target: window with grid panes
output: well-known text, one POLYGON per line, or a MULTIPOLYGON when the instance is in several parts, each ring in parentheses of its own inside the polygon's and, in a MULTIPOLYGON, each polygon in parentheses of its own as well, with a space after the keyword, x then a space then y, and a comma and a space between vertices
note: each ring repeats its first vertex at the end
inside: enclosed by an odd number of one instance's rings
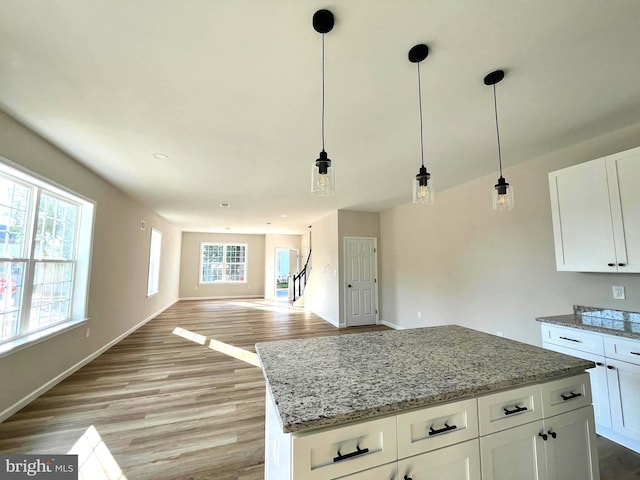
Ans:
POLYGON ((200 283, 212 283, 221 282, 242 283, 246 283, 247 255, 247 244, 240 244, 201 243, 201 256, 200 283))
POLYGON ((94 204, 45 181, 0 162, 0 354, 8 352, 19 346, 41 339, 85 319, 92 223, 94 204))

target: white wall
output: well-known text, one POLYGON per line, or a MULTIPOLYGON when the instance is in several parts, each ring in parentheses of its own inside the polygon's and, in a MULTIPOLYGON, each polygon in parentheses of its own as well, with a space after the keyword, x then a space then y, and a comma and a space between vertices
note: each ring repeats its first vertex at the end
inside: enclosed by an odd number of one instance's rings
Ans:
POLYGON ((263 297, 265 289, 265 235, 228 234, 188 232, 184 232, 182 236, 182 245, 179 276, 179 294, 181 299, 247 297, 263 297), (247 244, 247 283, 225 283, 199 284, 200 252, 200 246, 202 242, 233 243, 240 243, 247 244))
POLYGON ((76 328, 39 343, 0 358, 0 421, 45 391, 129 331, 155 315, 176 301, 178 297, 178 276, 181 235, 177 229, 32 132, 4 114, 0 112, 0 155, 96 202, 94 234, 88 308, 90 336, 86 338, 86 328, 76 328), (159 294, 146 298, 150 235, 152 227, 162 232, 162 246, 159 294), (139 229, 140 220, 146 221, 147 227, 145 231, 139 229))
POLYGON ((335 211, 312 224, 312 255, 311 259, 312 269, 305 292, 305 308, 338 327, 340 316, 338 278, 339 266, 338 231, 338 212, 335 211))
POLYGON ((571 313, 573 304, 640 311, 640 274, 593 274, 556 271, 547 173, 551 171, 637 146, 640 142, 640 124, 632 126, 513 167, 505 170, 505 177, 514 187, 516 209, 506 214, 491 211, 490 195, 497 173, 436 194, 436 204, 429 206, 403 205, 381 213, 381 264, 382 320, 403 327, 412 327, 455 323, 493 333, 500 331, 507 337, 533 344, 540 345, 539 325, 534 319, 538 316, 571 313), (612 300, 611 285, 624 285, 627 290, 627 301, 612 300), (423 314, 419 321, 417 311, 423 314))
MULTIPOLYGON (((298 251, 300 257, 301 243, 301 235, 266 234, 265 238, 265 281, 264 297, 267 299, 273 299, 275 296, 275 291, 276 271, 275 267, 276 259, 275 252, 277 248, 294 249, 298 251)), ((295 270, 295 265, 290 267, 295 270)), ((300 269, 304 265, 300 265, 300 269)))

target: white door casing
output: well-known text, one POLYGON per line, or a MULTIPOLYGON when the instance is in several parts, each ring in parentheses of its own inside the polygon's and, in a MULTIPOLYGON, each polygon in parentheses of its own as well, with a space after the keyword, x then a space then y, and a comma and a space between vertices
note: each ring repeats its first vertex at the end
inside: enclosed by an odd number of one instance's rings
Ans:
POLYGON ((345 237, 344 244, 345 283, 344 287, 345 297, 344 307, 345 311, 345 326, 352 326, 376 324, 378 317, 377 265, 377 238, 345 237))

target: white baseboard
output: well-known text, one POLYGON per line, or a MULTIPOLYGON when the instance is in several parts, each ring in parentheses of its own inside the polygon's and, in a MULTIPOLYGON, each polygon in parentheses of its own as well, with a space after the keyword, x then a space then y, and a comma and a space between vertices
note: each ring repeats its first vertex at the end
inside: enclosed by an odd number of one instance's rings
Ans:
POLYGON ((390 322, 384 321, 380 321, 381 324, 396 330, 403 330, 407 328, 390 322))
POLYGON ((164 311, 176 303, 176 300, 159 310, 128 330, 93 353, 71 367, 52 379, 34 391, 0 413, 0 422, 5 420, 65 379, 96 358, 110 348, 144 325, 164 311))
POLYGON ((180 297, 177 301, 201 300, 215 300, 236 299, 250 299, 259 298, 261 299, 266 298, 262 295, 242 295, 240 296, 216 296, 194 297, 180 297))

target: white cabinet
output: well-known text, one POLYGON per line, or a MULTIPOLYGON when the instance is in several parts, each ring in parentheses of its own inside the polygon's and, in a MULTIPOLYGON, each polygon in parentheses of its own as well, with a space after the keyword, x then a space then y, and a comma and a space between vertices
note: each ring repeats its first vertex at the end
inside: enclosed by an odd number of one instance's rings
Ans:
POLYGON ((598 480, 597 461, 594 451, 593 413, 587 373, 548 382, 442 404, 385 417, 302 433, 282 433, 273 399, 267 390, 265 480, 462 480, 501 479, 598 480), (553 447, 545 442, 552 437, 555 442, 553 447), (569 470, 578 476, 565 476, 569 470))
POLYGON ((402 480, 480 480, 480 462, 479 443, 477 438, 472 440, 404 459, 398 461, 398 478, 402 480))
MULTIPOLYGON (((575 410, 527 423, 481 437, 480 442, 482 473, 482 480, 566 480, 585 479, 596 480, 600 479, 595 438, 593 412, 591 406, 584 406, 575 410)), ((543 390, 543 396, 547 395, 543 390)))
POLYGON ((542 323, 543 347, 552 350, 593 361, 597 366, 589 371, 597 433, 640 453, 640 409, 637 402, 640 397, 640 340, 626 338, 542 323), (600 354, 590 353, 585 346, 591 347, 600 354), (568 344, 574 347, 569 349, 568 344))
POLYGON ((549 180, 557 269, 563 271, 640 273, 640 177, 640 147, 549 173, 549 180))
POLYGON ((481 437, 480 442, 482 473, 482 480, 547 480, 545 457, 538 452, 543 452, 544 448, 541 444, 542 421, 536 421, 481 437))

